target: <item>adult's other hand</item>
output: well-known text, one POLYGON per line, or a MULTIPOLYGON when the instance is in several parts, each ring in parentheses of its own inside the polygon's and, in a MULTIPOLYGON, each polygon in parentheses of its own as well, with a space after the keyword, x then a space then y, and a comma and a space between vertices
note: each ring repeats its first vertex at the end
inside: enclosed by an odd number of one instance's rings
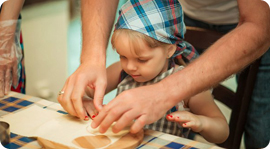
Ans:
POLYGON ((131 123, 135 120, 131 127, 131 133, 136 133, 140 131, 146 124, 150 124, 156 121, 162 117, 167 111, 169 109, 174 105, 172 101, 170 102, 166 102, 166 99, 169 97, 168 94, 157 94, 165 91, 162 83, 158 83, 154 85, 145 86, 125 91, 120 94, 114 99, 107 104, 100 112, 98 116, 94 119, 91 126, 96 129, 99 125, 99 131, 102 133, 106 132, 113 122, 116 121, 116 123, 113 127, 113 132, 116 133, 123 129, 123 128, 131 123))
POLYGON ((70 114, 78 117, 81 119, 85 119, 86 115, 86 112, 82 104, 82 98, 85 93, 85 90, 87 86, 95 90, 94 95, 94 103, 97 110, 101 110, 104 95, 107 84, 106 70, 104 66, 92 61, 89 61, 82 63, 79 67, 66 81, 61 93, 59 93, 58 100, 59 102, 66 111, 70 114))
POLYGON ((19 41, 20 33, 19 27, 20 29, 20 21, 16 20, 8 20, 4 21, 0 21, 0 97, 2 97, 7 94, 10 90, 12 84, 15 88, 18 86, 18 82, 20 77, 20 72, 21 68, 19 64, 22 58, 22 54, 20 45, 19 41))

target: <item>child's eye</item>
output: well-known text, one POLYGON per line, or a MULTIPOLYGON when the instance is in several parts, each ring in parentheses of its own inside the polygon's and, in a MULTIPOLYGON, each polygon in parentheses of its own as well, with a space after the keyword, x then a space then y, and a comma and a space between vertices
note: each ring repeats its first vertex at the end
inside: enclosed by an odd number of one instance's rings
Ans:
POLYGON ((138 59, 138 62, 143 63, 145 63, 149 60, 139 59, 138 59))

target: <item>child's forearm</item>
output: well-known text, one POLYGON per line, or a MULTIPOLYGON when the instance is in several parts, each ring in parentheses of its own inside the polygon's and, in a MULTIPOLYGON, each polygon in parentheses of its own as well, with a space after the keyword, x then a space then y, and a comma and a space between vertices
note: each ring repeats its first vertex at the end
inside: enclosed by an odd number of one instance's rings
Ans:
MULTIPOLYGON (((93 98, 94 96, 94 89, 91 88, 87 86, 86 90, 85 91, 86 95, 89 97, 93 98)), ((108 90, 108 88, 106 88, 105 95, 111 91, 112 90, 108 90)))
MULTIPOLYGON (((115 62, 106 69, 107 73, 107 86, 105 91, 105 95, 115 89, 116 89, 117 86, 119 82, 118 80, 120 76, 119 76, 121 72, 122 69, 121 66, 120 62, 115 62)), ((92 88, 88 86, 87 87, 85 91, 87 96, 91 97, 92 99, 94 96, 94 88, 92 88)))
POLYGON ((208 141, 214 143, 221 143, 225 141, 228 137, 229 133, 229 128, 227 122, 223 118, 217 117, 213 117, 211 118, 203 116, 198 116, 202 123, 202 131, 198 132, 208 141))

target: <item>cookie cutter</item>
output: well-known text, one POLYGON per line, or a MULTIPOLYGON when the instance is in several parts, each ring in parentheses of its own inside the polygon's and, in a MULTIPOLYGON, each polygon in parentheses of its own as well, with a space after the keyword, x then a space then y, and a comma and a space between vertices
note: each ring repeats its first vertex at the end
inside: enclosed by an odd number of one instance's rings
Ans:
POLYGON ((0 122, 0 140, 2 145, 5 146, 9 144, 10 142, 10 126, 7 122, 1 121, 0 122))

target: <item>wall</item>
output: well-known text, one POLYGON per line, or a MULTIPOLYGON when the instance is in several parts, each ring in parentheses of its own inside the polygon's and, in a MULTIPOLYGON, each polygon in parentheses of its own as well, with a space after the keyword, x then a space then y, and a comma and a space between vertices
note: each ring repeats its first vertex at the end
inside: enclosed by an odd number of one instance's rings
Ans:
POLYGON ((24 7, 21 13, 22 15, 22 29, 25 51, 26 81, 26 94, 36 96, 53 101, 57 101, 57 96, 59 91, 62 88, 67 77, 67 31, 69 20, 69 5, 68 1, 50 1, 46 2, 37 4, 24 7))

